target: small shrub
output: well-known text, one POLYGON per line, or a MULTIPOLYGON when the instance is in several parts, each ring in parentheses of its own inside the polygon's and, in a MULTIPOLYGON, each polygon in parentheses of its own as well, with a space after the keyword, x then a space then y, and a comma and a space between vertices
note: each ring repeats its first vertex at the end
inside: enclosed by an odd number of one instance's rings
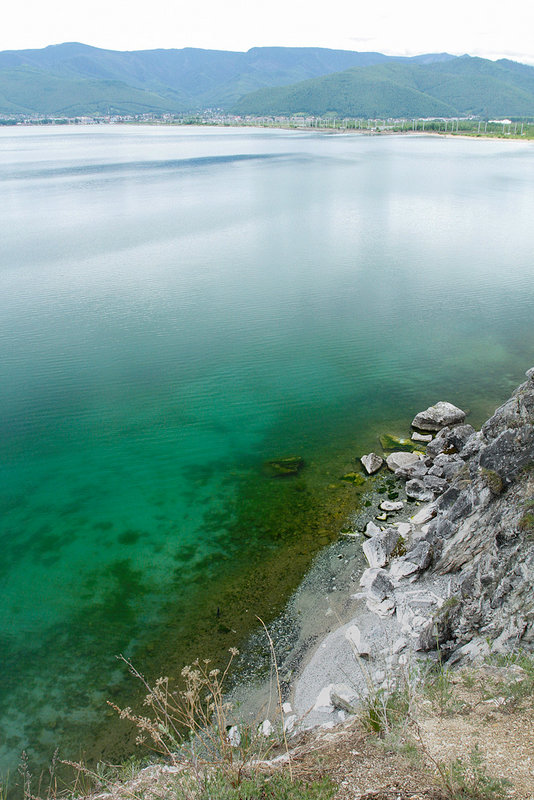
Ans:
POLYGON ((108 700, 109 705, 119 713, 120 717, 133 723, 138 731, 136 743, 147 747, 175 766, 187 766, 200 779, 211 775, 214 769, 232 786, 238 787, 244 779, 255 773, 255 763, 268 757, 276 744, 283 744, 287 759, 287 768, 291 781, 293 776, 286 734, 280 682, 272 638, 262 620, 258 618, 268 638, 276 684, 280 735, 278 743, 275 736, 266 737, 259 730, 259 720, 251 724, 242 722, 236 715, 236 711, 225 695, 225 685, 233 660, 238 653, 237 648, 230 648, 230 656, 223 670, 212 668, 209 660, 196 661, 190 666, 184 667, 181 673, 185 689, 174 690, 168 677, 159 677, 152 686, 126 658, 120 657, 132 673, 144 686, 146 693, 143 703, 147 710, 146 714, 134 713, 130 707, 122 709, 108 700))
POLYGON ((429 669, 424 682, 424 693, 431 702, 434 709, 442 717, 455 713, 458 709, 454 695, 454 691, 452 682, 450 672, 443 664, 440 657, 439 661, 429 669))
POLYGON ((492 778, 486 771, 482 755, 476 745, 469 755, 468 760, 458 758, 448 764, 438 763, 437 768, 445 788, 451 800, 500 800, 508 796, 507 787, 509 783, 505 780, 492 778))
POLYGON ((407 550, 406 541, 402 536, 400 536, 396 545, 391 554, 391 558, 397 558, 406 555, 407 550))
POLYGON ((507 681, 495 681, 491 692, 486 691, 487 696, 499 695, 507 701, 506 708, 511 709, 518 706, 525 701, 534 701, 534 655, 522 652, 506 654, 495 654, 489 657, 488 661, 492 664, 503 667, 520 666, 525 675, 511 675, 507 681))
POLYGON ((519 531, 526 533, 530 539, 534 534, 534 512, 530 511, 524 512, 519 521, 517 526, 519 531))
POLYGON ((406 692, 398 689, 389 692, 384 689, 380 689, 368 696, 362 718, 364 725, 371 731, 383 737, 397 727, 403 724, 408 719, 410 707, 409 697, 406 692))
POLYGON ((501 477, 496 471, 490 469, 486 469, 482 468, 482 474, 489 489, 495 495, 499 495, 503 490, 504 486, 503 481, 501 477))
POLYGON ((327 779, 317 780, 310 783, 298 780, 292 781, 286 772, 277 772, 271 775, 258 775, 251 778, 245 778, 238 787, 229 783, 225 776, 220 774, 212 776, 205 780, 200 787, 194 782, 181 781, 177 788, 176 800, 332 800, 336 787, 327 779))

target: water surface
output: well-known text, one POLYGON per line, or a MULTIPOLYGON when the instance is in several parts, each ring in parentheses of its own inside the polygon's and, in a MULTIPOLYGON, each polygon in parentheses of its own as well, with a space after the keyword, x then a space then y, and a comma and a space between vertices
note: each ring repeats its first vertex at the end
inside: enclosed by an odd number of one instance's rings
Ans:
POLYGON ((416 411, 442 398, 467 408, 475 425, 511 391, 534 360, 532 254, 534 250, 534 158, 530 143, 452 140, 418 136, 377 137, 255 130, 109 126, 0 130, 1 213, 0 218, 0 404, 1 603, 0 765, 11 770, 23 748, 38 762, 60 744, 65 755, 96 757, 128 751, 132 740, 107 714, 105 700, 128 695, 117 653, 129 654, 149 675, 175 670, 197 654, 222 651, 245 634, 255 613, 274 614, 316 552, 337 534, 356 494, 338 479, 386 430, 403 432, 416 411), (263 471, 264 460, 293 453, 304 457, 306 465, 298 477, 277 481, 263 471))

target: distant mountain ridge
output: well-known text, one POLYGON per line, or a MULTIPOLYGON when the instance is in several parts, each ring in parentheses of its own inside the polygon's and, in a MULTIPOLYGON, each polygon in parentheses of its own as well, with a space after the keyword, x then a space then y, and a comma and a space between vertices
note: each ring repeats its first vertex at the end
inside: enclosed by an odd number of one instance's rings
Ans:
POLYGON ((529 117, 534 115, 534 68, 504 59, 496 62, 468 56, 427 63, 409 63, 389 62, 367 67, 356 67, 340 72, 284 87, 264 88, 242 98, 232 109, 239 114, 261 115, 306 113, 321 116, 330 112, 345 117, 425 117, 438 116, 449 117, 473 115, 482 117, 499 116, 529 117))
MULTIPOLYGON (((77 43, 65 43, 36 50, 0 51, 0 114, 70 116, 107 114, 180 113, 215 108, 253 114, 302 112, 322 114, 331 111, 349 116, 353 109, 360 109, 363 116, 371 116, 372 112, 395 115, 399 107, 407 114, 455 114, 471 103, 473 93, 465 83, 474 78, 465 67, 465 60, 446 53, 422 55, 410 58, 321 48, 264 47, 238 52, 186 48, 178 50, 112 51, 77 43), (433 74, 450 86, 451 96, 441 89, 433 94, 427 82, 433 74)), ((534 114, 534 89, 526 76, 534 73, 534 68, 512 62, 503 70, 502 63, 473 59, 486 65, 484 91, 490 94, 496 87, 504 110, 509 95, 510 109, 501 113, 534 114)))

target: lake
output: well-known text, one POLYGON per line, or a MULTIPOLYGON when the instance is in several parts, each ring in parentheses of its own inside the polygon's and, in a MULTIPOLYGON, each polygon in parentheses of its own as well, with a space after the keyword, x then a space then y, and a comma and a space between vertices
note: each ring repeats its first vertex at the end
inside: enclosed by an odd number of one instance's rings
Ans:
POLYGON ((148 675, 175 674, 196 656, 219 655, 244 641, 259 614, 273 620, 321 548, 337 537, 359 495, 339 478, 386 432, 407 433, 413 414, 441 398, 470 411, 469 421, 479 425, 534 365, 534 152, 532 143, 411 136, 334 135, 276 130, 147 126, 7 127, 0 130, 1 215, 0 220, 0 570, 1 602, 0 769, 14 771, 23 748, 36 765, 48 762, 57 744, 68 757, 117 758, 133 750, 132 735, 105 702, 125 702, 136 691, 116 656, 123 653, 148 675), (273 478, 264 467, 266 460, 299 455, 306 465, 296 477, 273 478))

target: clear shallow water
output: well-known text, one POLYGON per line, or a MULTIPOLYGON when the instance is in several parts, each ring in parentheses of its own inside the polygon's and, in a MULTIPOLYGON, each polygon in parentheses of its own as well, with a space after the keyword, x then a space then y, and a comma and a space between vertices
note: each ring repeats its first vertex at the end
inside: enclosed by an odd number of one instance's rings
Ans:
POLYGON ((0 130, 1 211, 0 216, 0 553, 2 685, 0 689, 0 766, 12 769, 23 747, 36 759, 48 757, 58 742, 69 755, 126 752, 132 741, 107 715, 105 699, 122 697, 124 674, 113 657, 122 651, 150 674, 176 669, 195 655, 225 649, 249 629, 253 613, 274 613, 318 547, 335 535, 354 496, 338 479, 384 430, 403 430, 416 411, 441 398, 471 409, 474 425, 508 394, 533 362, 534 157, 529 143, 322 135, 253 130, 92 127, 0 130), (262 471, 263 460, 293 453, 303 454, 307 466, 297 480, 274 481, 262 471))

